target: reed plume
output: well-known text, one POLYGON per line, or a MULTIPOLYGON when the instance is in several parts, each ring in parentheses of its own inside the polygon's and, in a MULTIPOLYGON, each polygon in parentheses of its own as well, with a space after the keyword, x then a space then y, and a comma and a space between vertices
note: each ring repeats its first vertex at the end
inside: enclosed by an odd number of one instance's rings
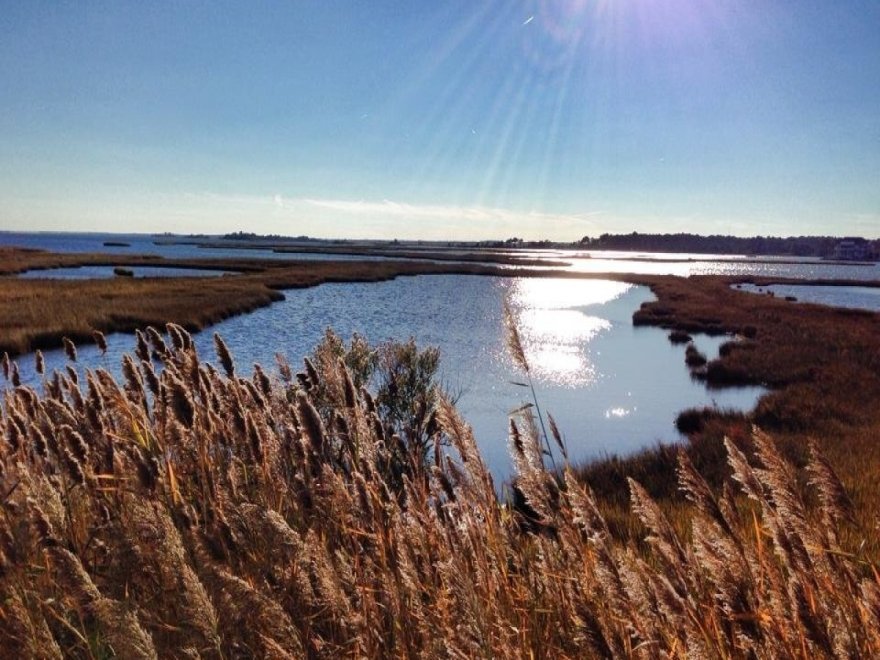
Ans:
POLYGON ((77 352, 76 347, 73 341, 66 337, 62 338, 65 353, 68 359, 73 362, 77 362, 77 352))
MULTIPOLYGON (((878 529, 863 525, 831 463, 813 446, 802 474, 764 431, 725 444, 732 477, 719 488, 682 453, 670 452, 685 500, 655 501, 650 480, 629 479, 630 501, 626 511, 578 477, 567 461, 561 474, 546 470, 532 404, 515 411, 508 428, 516 494, 510 502, 501 499, 472 432, 448 398, 440 396, 431 407, 412 402, 418 419, 431 428, 432 452, 410 454, 384 399, 333 351, 309 360, 304 386, 261 368, 248 378, 236 376, 233 364, 219 370, 199 361, 186 330, 170 328, 160 369, 146 360, 124 357, 122 383, 105 370, 86 370, 76 383, 70 376, 45 377, 41 392, 27 388, 6 391, 0 417, 0 650, 7 657, 521 657, 767 657, 877 657, 880 650, 880 588, 875 567, 849 543, 854 534, 874 542, 878 529)), ((553 420, 553 435, 566 457, 562 434, 553 420)))
MULTIPOLYGON (((536 394, 529 366, 517 324, 509 304, 506 300, 503 306, 503 313, 508 349, 515 362, 525 373, 542 432, 543 439, 547 454, 550 458, 552 466, 556 469, 555 461, 541 411, 536 394)), ((560 446, 562 446, 561 435, 559 439, 560 446)))
POLYGON ((214 336, 214 343, 218 358, 220 361, 227 376, 230 378, 234 377, 235 373, 235 367, 232 355, 227 346, 219 334, 215 333, 214 336))
POLYGON ((102 332, 98 330, 94 330, 92 334, 94 341, 100 352, 102 356, 106 354, 108 350, 108 347, 105 336, 102 332))

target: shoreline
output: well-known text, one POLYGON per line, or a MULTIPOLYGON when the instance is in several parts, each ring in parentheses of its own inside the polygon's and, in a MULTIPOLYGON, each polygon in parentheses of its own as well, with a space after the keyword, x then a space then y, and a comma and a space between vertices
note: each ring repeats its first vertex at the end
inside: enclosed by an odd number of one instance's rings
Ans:
MULTIPOLYGON (((667 281, 699 282, 720 281, 729 287, 746 283, 764 286, 775 284, 880 287, 880 281, 868 280, 711 275, 689 277, 624 273, 595 273, 503 266, 499 264, 421 260, 395 261, 390 259, 363 261, 242 259, 232 258, 198 259, 170 259, 152 255, 67 254, 3 248, 0 253, 0 311, 8 321, 0 327, 0 351, 15 357, 38 349, 59 348, 65 336, 79 342, 92 343, 91 331, 133 333, 136 328, 173 322, 195 332, 230 317, 245 314, 283 299, 283 291, 330 283, 387 281, 397 277, 435 274, 510 277, 547 277, 565 279, 606 279, 650 287, 657 296, 657 285, 667 281), (61 279, 21 279, 14 276, 26 271, 87 267, 146 267, 229 271, 224 277, 147 278, 61 279), (47 322, 37 310, 23 315, 19 306, 32 299, 47 309, 60 310, 72 307, 78 312, 67 322, 47 322), (191 289, 195 281, 199 282, 198 292, 191 289)), ((681 321, 682 330, 720 334, 721 330, 708 324, 681 321)), ((634 323, 662 324, 662 319, 651 320, 636 312, 634 323)), ((852 314, 872 314, 853 309, 852 314)))
MULTIPOLYGON (((152 241, 156 245, 188 245, 203 249, 256 250, 270 251, 281 254, 330 254, 350 256, 377 256, 389 258, 490 262, 527 266, 531 265, 566 266, 571 264, 561 260, 570 259, 596 259, 614 261, 629 261, 655 263, 700 263, 709 261, 718 263, 841 266, 874 267, 879 261, 801 257, 794 255, 731 255, 690 253, 689 258, 655 258, 640 256, 592 256, 589 250, 578 251, 574 248, 487 248, 471 246, 407 245, 396 246, 390 243, 379 243, 372 245, 309 244, 281 241, 260 241, 246 242, 231 240, 202 240, 198 239, 165 240, 160 239, 152 241), (549 252, 547 260, 534 259, 534 252, 542 250, 549 252), (565 255, 565 250, 575 251, 565 255)), ((632 250, 633 255, 645 254, 646 250, 632 250)), ((626 250, 607 250, 616 254, 626 250)), ((675 253, 655 252, 659 255, 675 253)))
MULTIPOLYGON (((430 261, 276 261, 213 259, 217 269, 234 270, 231 265, 248 266, 253 270, 225 277, 86 280, 49 280, 0 277, 0 317, 7 321, 0 329, 0 350, 60 347, 64 335, 78 342, 94 342, 91 330, 131 332, 149 325, 162 328, 170 321, 196 332, 228 317, 247 313, 284 298, 282 291, 331 283, 388 281, 397 277, 436 274, 615 280, 649 287, 657 298, 635 312, 632 323, 688 332, 738 335, 744 339, 727 343, 719 358, 708 362, 704 377, 707 386, 759 384, 771 389, 748 414, 727 415, 712 409, 690 411, 697 423, 680 445, 662 445, 633 455, 596 460, 578 468, 580 478, 602 494, 602 505, 617 535, 628 538, 635 530, 628 506, 627 476, 637 475, 652 495, 669 504, 679 501, 674 466, 678 450, 685 451, 713 485, 725 474, 721 439, 728 436, 746 443, 753 423, 776 433, 787 456, 802 464, 808 439, 821 436, 821 448, 843 478, 857 504, 859 525, 869 525, 871 512, 880 509, 880 493, 873 486, 880 473, 880 359, 880 313, 791 303, 780 298, 754 295, 731 287, 737 282, 853 285, 880 287, 880 282, 851 280, 806 280, 713 275, 689 277, 611 273, 584 273, 430 261), (55 310, 60 318, 46 318, 45 309, 55 310)), ((63 262, 64 267, 102 263, 181 267, 181 261, 131 255, 54 255, 48 252, 18 255, 17 268, 63 262)), ((187 260, 191 267, 206 268, 205 260, 187 260)), ((880 556, 880 543, 865 550, 880 556)), ((849 539, 855 547, 863 536, 849 539)))

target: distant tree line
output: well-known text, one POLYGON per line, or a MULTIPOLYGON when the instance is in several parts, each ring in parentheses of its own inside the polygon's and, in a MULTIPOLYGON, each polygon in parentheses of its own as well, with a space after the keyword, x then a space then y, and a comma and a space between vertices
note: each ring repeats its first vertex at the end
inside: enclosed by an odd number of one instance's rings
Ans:
POLYGON ((309 237, 304 235, 293 237, 276 234, 260 234, 252 232, 237 231, 221 235, 222 240, 253 241, 275 240, 296 241, 306 241, 313 240, 309 237))
MULTIPOLYGON (((705 254, 730 254, 829 257, 833 256, 837 245, 844 239, 839 237, 823 236, 775 237, 766 236, 742 237, 719 235, 704 236, 686 233, 666 234, 644 234, 633 232, 629 234, 603 234, 596 238, 586 236, 579 241, 578 245, 585 248, 603 250, 700 253, 705 254)), ((860 243, 869 243, 865 238, 848 238, 848 240, 860 243)))

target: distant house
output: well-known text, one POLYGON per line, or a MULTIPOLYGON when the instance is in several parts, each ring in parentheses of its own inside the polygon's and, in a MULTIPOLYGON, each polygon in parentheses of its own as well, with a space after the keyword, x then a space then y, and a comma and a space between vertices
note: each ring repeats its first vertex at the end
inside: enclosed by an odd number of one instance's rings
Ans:
POLYGON ((832 257, 837 260, 841 260, 860 261, 872 259, 874 255, 871 244, 867 241, 863 239, 846 239, 840 241, 835 247, 832 257))

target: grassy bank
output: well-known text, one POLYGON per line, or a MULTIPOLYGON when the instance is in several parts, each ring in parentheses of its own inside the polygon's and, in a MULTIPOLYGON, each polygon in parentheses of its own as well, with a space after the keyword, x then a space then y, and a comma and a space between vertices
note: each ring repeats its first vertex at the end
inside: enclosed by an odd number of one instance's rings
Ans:
MULTIPOLYGON (((867 547, 874 556, 880 555, 875 536, 866 540, 865 531, 875 528, 880 501, 880 405, 880 314, 790 302, 783 299, 746 293, 731 288, 732 278, 695 277, 684 280, 669 278, 655 283, 652 287, 658 298, 635 313, 633 322, 687 332, 736 333, 739 339, 722 346, 722 356, 696 373, 711 387, 751 383, 772 387, 751 415, 731 415, 712 410, 697 411, 690 421, 694 426, 685 447, 693 463, 717 486, 727 474, 721 439, 731 436, 747 446, 752 422, 773 431, 788 458, 803 465, 809 440, 815 439, 838 470, 856 502, 858 524, 847 537, 848 547, 867 547)), ((651 493, 675 506, 677 486, 674 476, 675 449, 657 448, 627 458, 596 462, 582 468, 578 474, 602 494, 612 518, 618 512, 621 533, 632 533, 631 518, 625 514, 628 500, 627 476, 642 477, 651 493)))
POLYGON ((247 312, 284 298, 280 290, 313 286, 329 282, 365 282, 389 280, 399 276, 425 274, 457 274, 506 275, 508 270, 486 265, 423 262, 291 261, 235 259, 203 260, 173 260, 147 256, 67 255, 8 249, 0 262, 7 277, 0 277, 0 351, 15 355, 41 348, 61 346, 63 336, 91 342, 91 330, 106 332, 133 332, 136 328, 173 322, 191 330, 198 330, 225 318, 247 312), (237 275, 204 278, 126 278, 83 280, 18 279, 11 275, 25 270, 85 266, 118 266, 122 265, 246 271, 237 275))
POLYGON ((393 415, 350 352, 321 349, 295 379, 284 366, 276 378, 259 369, 247 380, 236 375, 233 355, 218 341, 219 367, 200 362, 185 331, 171 326, 167 345, 157 333, 124 363, 124 383, 102 370, 78 378, 47 375, 45 394, 21 387, 5 398, 0 429, 0 647, 8 657, 149 658, 529 657, 533 658, 868 657, 880 653, 880 583, 868 563, 842 551, 841 538, 850 509, 835 474, 815 451, 801 474, 785 461, 771 438, 758 433, 750 460, 732 443, 722 450, 734 477, 718 497, 682 455, 676 466, 693 527, 683 536, 638 483, 629 482, 632 513, 644 527, 648 542, 640 553, 614 537, 595 497, 566 470, 560 481, 545 470, 535 426, 521 417, 510 424, 510 447, 529 514, 501 505, 468 426, 442 397, 433 399, 429 410, 410 399, 407 416, 393 415), (415 438, 423 438, 434 451, 426 457, 415 438), (164 369, 148 360, 152 351, 164 369))
MULTIPOLYGON (((149 657, 160 655, 315 657, 452 654, 506 656, 529 649, 535 657, 622 656, 743 656, 748 648, 765 657, 871 655, 880 652, 880 588, 870 566, 880 555, 876 513, 880 508, 880 315, 796 303, 734 290, 735 278, 590 275, 651 286, 658 299, 637 310, 633 322, 684 333, 737 333, 719 358, 694 371, 711 386, 760 382, 773 388, 751 415, 696 410, 689 418, 690 438, 682 447, 663 447, 550 475, 543 470, 533 426, 518 419, 510 432, 525 508, 502 507, 467 428, 444 402, 418 411, 419 429, 445 457, 428 464, 410 450, 411 432, 367 395, 352 366, 318 358, 298 379, 257 370, 247 381, 234 375, 231 358, 220 350, 228 377, 196 359, 185 331, 173 327, 174 346, 156 345, 126 363, 124 384, 101 371, 84 378, 47 378, 45 394, 22 388, 6 398, 0 424, 0 581, 7 597, 0 606, 0 647, 14 654, 149 657), (165 364, 160 376, 145 358, 153 351, 165 364), (754 421, 774 434, 775 441, 751 433, 754 421)), ((63 336, 92 339, 91 330, 131 330, 172 320, 193 330, 278 299, 283 289, 344 281, 372 281, 426 273, 582 277, 577 275, 469 264, 418 262, 245 262, 251 272, 216 278, 46 281, 0 278, 0 337, 12 351, 59 344, 63 336)), ((105 256, 32 254, 14 263, 72 265, 102 258, 114 266, 130 262, 105 256)), ((212 264, 227 271, 233 263, 221 259, 212 264)))
POLYGON ((570 262, 525 256, 513 250, 455 247, 443 249, 438 246, 397 246, 390 242, 371 245, 360 245, 353 243, 315 245, 314 243, 295 244, 288 241, 253 241, 216 240, 212 241, 156 241, 160 244, 186 244, 204 248, 236 249, 244 251, 251 250, 270 250, 277 253, 290 254, 321 254, 345 256, 378 257, 397 259, 487 263, 520 266, 539 266, 544 267, 567 266, 570 262))
POLYGON ((190 269, 219 270, 238 272, 259 272, 278 265, 270 261, 244 258, 219 260, 213 259, 167 259, 157 255, 142 255, 136 254, 114 255, 99 253, 57 253, 19 248, 0 247, 0 276, 17 274, 30 270, 49 270, 57 268, 71 268, 91 266, 114 267, 118 266, 131 267, 145 266, 190 269))
MULTIPOLYGON (((773 388, 751 416, 724 416, 713 410, 691 413, 688 449, 695 464, 717 484, 725 473, 720 441, 725 434, 744 438, 752 421, 779 434, 789 457, 800 461, 809 436, 821 435, 827 452, 853 492, 866 525, 868 512, 880 509, 880 495, 872 485, 880 475, 876 440, 880 426, 880 315, 850 310, 838 310, 737 291, 730 285, 750 279, 731 277, 679 277, 564 273, 492 267, 487 265, 422 262, 344 261, 198 260, 183 262, 129 255, 130 261, 105 255, 60 255, 20 250, 2 262, 8 270, 44 266, 148 261, 178 267, 183 263, 202 268, 208 265, 225 270, 247 266, 252 272, 222 278, 79 280, 50 281, 0 278, 0 350, 14 354, 61 345, 63 336, 90 342, 93 329, 114 333, 172 321, 192 331, 283 298, 282 289, 312 286, 325 282, 380 281, 403 275, 454 273, 500 276, 591 277, 624 280, 651 287, 658 299, 635 312, 634 323, 668 328, 680 335, 690 332, 736 333, 741 340, 725 345, 722 357, 694 372, 711 386, 757 383, 773 388)), ((640 473, 654 496, 673 502, 676 488, 668 450, 656 450, 630 458, 596 463, 581 470, 611 506, 624 513, 628 499, 626 475, 640 473)), ((631 517, 622 514, 621 526, 628 532, 631 517)))

